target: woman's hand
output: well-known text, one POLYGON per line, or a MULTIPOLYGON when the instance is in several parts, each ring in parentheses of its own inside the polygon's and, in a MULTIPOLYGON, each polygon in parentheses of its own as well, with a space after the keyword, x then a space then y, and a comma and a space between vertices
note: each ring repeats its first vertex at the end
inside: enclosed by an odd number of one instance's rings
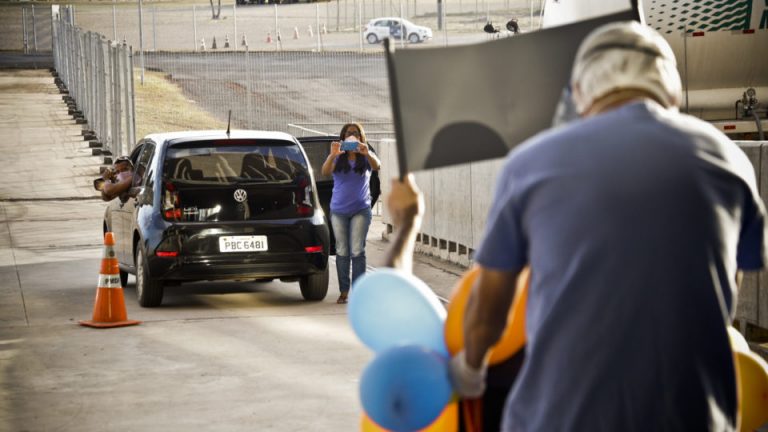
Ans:
POLYGON ((330 156, 334 158, 339 155, 344 153, 341 149, 341 143, 338 141, 333 141, 331 144, 331 151, 330 156))
POLYGON ((369 154, 369 150, 367 144, 363 143, 359 143, 361 144, 358 144, 357 152, 363 156, 367 157, 369 154))

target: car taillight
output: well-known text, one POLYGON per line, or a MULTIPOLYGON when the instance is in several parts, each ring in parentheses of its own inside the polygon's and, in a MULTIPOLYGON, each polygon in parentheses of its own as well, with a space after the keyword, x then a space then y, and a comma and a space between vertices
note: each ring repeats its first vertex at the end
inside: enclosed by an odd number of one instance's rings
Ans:
POLYGON ((165 184, 165 188, 163 204, 163 215, 166 220, 172 220, 177 221, 182 219, 182 211, 180 207, 179 193, 175 189, 174 185, 169 182, 165 184))
POLYGON ((171 235, 163 239, 163 241, 159 244, 155 250, 155 256, 162 258, 174 258, 178 256, 181 247, 180 238, 176 235, 171 235))
POLYGON ((323 246, 321 245, 317 245, 319 246, 311 246, 305 247, 305 251, 308 253, 318 253, 323 251, 323 246))
POLYGON ((313 215, 314 209, 312 202, 312 188, 310 183, 305 179, 301 179, 299 182, 299 187, 301 191, 301 197, 300 201, 296 205, 297 213, 301 216, 309 216, 313 215))

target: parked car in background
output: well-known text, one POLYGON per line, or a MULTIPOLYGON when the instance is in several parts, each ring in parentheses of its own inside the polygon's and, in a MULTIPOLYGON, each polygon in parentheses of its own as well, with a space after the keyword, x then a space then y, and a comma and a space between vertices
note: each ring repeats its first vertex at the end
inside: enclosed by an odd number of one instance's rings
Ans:
POLYGON ((192 131, 149 135, 140 141, 131 156, 135 168, 132 187, 126 200, 115 199, 109 204, 104 217, 104 231, 115 231, 121 282, 125 285, 129 273, 135 274, 138 301, 141 306, 150 307, 161 305, 165 285, 202 280, 269 280, 298 281, 301 293, 305 300, 317 301, 325 298, 328 288, 329 229, 318 196, 315 180, 303 148, 293 136, 276 132, 241 131, 192 131))
POLYGON ((428 27, 417 25, 405 19, 397 17, 385 17, 370 20, 366 25, 364 29, 364 36, 368 43, 373 44, 381 42, 385 38, 390 37, 394 39, 401 39, 405 38, 410 43, 416 43, 423 42, 433 37, 432 30, 428 27))

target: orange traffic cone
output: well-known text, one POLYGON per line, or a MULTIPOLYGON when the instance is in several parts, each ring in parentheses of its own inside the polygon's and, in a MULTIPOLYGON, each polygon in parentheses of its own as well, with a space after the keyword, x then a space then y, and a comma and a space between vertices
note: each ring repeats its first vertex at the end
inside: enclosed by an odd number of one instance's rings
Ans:
POLYGON ((96 295, 92 320, 86 321, 78 321, 81 325, 90 327, 103 328, 119 327, 139 324, 141 321, 128 320, 122 286, 120 280, 118 263, 114 250, 115 241, 113 232, 106 232, 104 239, 104 250, 96 295))

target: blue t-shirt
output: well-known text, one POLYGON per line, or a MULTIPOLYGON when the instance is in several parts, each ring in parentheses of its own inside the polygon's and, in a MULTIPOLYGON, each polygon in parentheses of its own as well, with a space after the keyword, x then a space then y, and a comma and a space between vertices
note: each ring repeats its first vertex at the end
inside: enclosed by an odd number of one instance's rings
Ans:
POLYGON ((695 118, 666 110, 652 102, 637 102, 536 136, 510 154, 500 174, 483 241, 475 257, 478 263, 491 269, 515 271, 530 263, 532 278, 528 297, 526 321, 527 345, 525 362, 506 404, 504 430, 559 431, 733 430, 737 408, 734 369, 726 328, 734 310, 736 268, 759 269, 765 265, 765 210, 757 191, 753 169, 744 152, 713 127, 695 118))
MULTIPOLYGON (((371 171, 370 167, 362 174, 355 172, 354 169, 356 165, 357 159, 364 156, 357 156, 355 161, 350 161, 350 170, 347 172, 332 172, 334 184, 330 206, 331 212, 348 216, 354 215, 364 209, 371 207, 370 183, 371 171)), ((348 157, 344 154, 337 157, 337 163, 339 157, 348 157)))

